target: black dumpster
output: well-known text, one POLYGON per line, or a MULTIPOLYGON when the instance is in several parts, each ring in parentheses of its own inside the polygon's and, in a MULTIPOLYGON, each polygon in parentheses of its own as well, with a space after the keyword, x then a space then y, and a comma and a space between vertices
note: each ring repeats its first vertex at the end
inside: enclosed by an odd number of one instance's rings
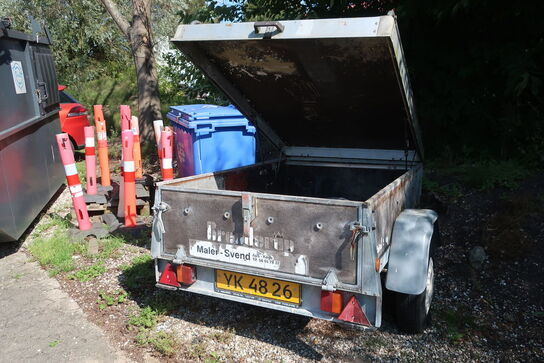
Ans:
POLYGON ((0 243, 19 239, 24 232, 63 183, 63 169, 56 146, 55 134, 60 132, 59 112, 59 98, 56 75, 52 53, 49 47, 50 39, 33 34, 28 34, 10 29, 9 24, 3 20, 0 24, 0 171, 0 243))

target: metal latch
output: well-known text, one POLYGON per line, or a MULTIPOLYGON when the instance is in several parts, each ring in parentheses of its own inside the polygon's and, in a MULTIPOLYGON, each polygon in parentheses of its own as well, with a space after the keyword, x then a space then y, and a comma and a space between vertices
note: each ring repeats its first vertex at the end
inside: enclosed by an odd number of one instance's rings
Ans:
POLYGON ((39 81, 37 83, 37 87, 36 91, 39 103, 43 103, 44 101, 48 99, 47 89, 46 87, 46 83, 39 81))
POLYGON ((368 227, 361 225, 359 222, 355 221, 349 224, 350 230, 352 233, 350 241, 350 256, 352 260, 355 260, 355 254, 357 246, 356 242, 359 237, 363 235, 368 235, 369 231, 368 227))
POLYGON ((249 238, 252 234, 251 227, 251 222, 255 219, 256 215, 255 201, 253 199, 252 195, 247 193, 242 193, 242 206, 243 228, 243 232, 244 236, 249 238))

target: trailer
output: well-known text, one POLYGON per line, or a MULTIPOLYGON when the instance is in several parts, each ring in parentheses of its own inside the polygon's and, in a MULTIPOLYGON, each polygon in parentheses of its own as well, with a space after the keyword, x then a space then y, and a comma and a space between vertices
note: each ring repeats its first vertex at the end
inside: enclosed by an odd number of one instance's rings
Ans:
POLYGON ((13 30, 8 20, 0 20, 0 168, 2 172, 0 179, 0 243, 18 240, 61 186, 64 179, 64 174, 56 146, 55 134, 60 133, 59 110, 59 96, 53 57, 51 50, 49 36, 40 36, 41 29, 37 22, 33 21, 33 33, 29 34, 13 30))
POLYGON ((393 292, 397 324, 403 331, 421 332, 427 323, 434 285, 432 252, 434 224, 438 216, 433 210, 417 209, 421 191, 423 152, 404 55, 394 14, 377 17, 263 22, 252 23, 179 25, 172 42, 216 84, 257 128, 261 147, 266 144, 269 158, 251 166, 171 180, 158 183, 155 198, 151 253, 156 262, 157 287, 195 293, 369 329, 381 327, 384 289, 393 292))

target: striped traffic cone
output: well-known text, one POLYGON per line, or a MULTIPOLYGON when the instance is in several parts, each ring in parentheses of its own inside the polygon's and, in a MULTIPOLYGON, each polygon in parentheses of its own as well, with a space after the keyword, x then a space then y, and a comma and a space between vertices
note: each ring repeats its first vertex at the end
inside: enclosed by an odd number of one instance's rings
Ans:
POLYGON ((161 133, 161 158, 162 174, 163 180, 169 180, 173 179, 173 165, 172 161, 173 151, 173 133, 171 129, 167 127, 161 133))
POLYGON ((80 230, 88 230, 92 228, 83 194, 83 192, 75 163, 71 142, 68 135, 65 133, 55 135, 57 142, 62 162, 65 170, 67 181, 72 197, 73 204, 78 224, 80 230))
POLYGON ((108 145, 107 141, 106 122, 103 115, 102 105, 94 105, 93 110, 97 136, 98 146, 98 156, 100 168, 101 180, 101 186, 111 186, 110 172, 109 165, 108 145))
POLYGON ((133 156, 134 152, 133 148, 134 144, 133 137, 133 132, 130 130, 126 130, 122 132, 123 169, 124 189, 124 207, 125 227, 132 227, 136 225, 136 198, 135 175, 135 164, 133 156))
MULTIPOLYGON (((125 217, 125 203, 124 180, 124 172, 123 157, 121 163, 121 168, 119 186, 119 199, 117 215, 120 218, 125 217)), ((130 125, 131 113, 130 107, 127 105, 120 105, 120 120, 121 132, 125 131, 130 129, 130 125)))
POLYGON ((97 193, 96 176, 96 161, 95 148, 94 129, 93 125, 84 127, 85 141, 85 154, 86 176, 86 188, 87 194, 91 195, 95 195, 97 193))
POLYGON ((133 153, 135 168, 135 178, 139 179, 143 178, 143 172, 141 154, 140 140, 138 119, 135 115, 131 117, 130 127, 133 133, 133 138, 134 144, 133 149, 133 153))
POLYGON ((161 169, 161 174, 162 172, 162 163, 161 159, 162 159, 160 142, 161 144, 161 135, 163 128, 163 121, 161 120, 155 120, 153 122, 155 137, 157 147, 157 151, 159 160, 159 164, 161 169))

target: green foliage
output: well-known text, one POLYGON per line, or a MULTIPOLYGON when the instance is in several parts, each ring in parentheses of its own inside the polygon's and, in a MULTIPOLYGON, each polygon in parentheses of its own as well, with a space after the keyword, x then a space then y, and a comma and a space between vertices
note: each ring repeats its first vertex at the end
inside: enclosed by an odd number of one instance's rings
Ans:
POLYGON ((123 280, 122 283, 127 289, 137 291, 147 288, 152 288, 155 283, 155 279, 153 263, 153 259, 148 255, 141 255, 134 258, 130 267, 126 268, 123 272, 122 276, 123 280))
POLYGON ((92 280, 106 272, 106 268, 103 261, 100 260, 90 266, 82 268, 75 272, 68 275, 67 277, 70 279, 75 279, 81 282, 86 282, 92 280))
POLYGON ((438 320, 445 323, 446 329, 445 333, 447 338, 453 343, 457 343, 461 341, 470 331, 475 325, 474 318, 466 308, 459 308, 455 309, 451 308, 438 311, 438 320))
POLYGON ((525 164, 515 160, 503 160, 499 161, 491 160, 484 160, 482 161, 452 165, 443 165, 439 166, 435 165, 440 174, 451 178, 458 181, 451 181, 447 184, 443 185, 439 185, 436 181, 425 178, 422 183, 426 189, 456 198, 461 195, 461 189, 458 182, 468 187, 483 190, 488 190, 497 187, 503 187, 509 189, 514 189, 518 187, 518 182, 532 173, 525 164))
POLYGON ((154 327, 157 324, 159 316, 159 312, 155 311, 151 307, 147 306, 140 310, 138 314, 132 315, 129 319, 128 324, 137 327, 145 328, 149 329, 154 327))
POLYGON ((100 252, 98 258, 103 260, 114 257, 118 250, 126 243, 123 237, 115 236, 110 236, 106 238, 99 241, 100 248, 100 252))
POLYGON ((104 116, 107 123, 110 153, 112 152, 112 147, 120 143, 115 142, 120 129, 120 115, 119 106, 123 104, 129 105, 135 113, 137 109, 137 87, 134 72, 129 68, 122 71, 115 72, 113 76, 108 72, 91 80, 78 82, 66 90, 76 98, 91 111, 93 105, 98 104, 103 105, 104 116))
POLYGON ((70 242, 66 231, 57 229, 51 237, 47 237, 39 238, 30 245, 29 249, 31 253, 43 267, 47 267, 49 270, 49 275, 54 276, 61 272, 67 272, 72 271, 75 267, 72 258, 73 254, 79 249, 76 243, 70 242))
POLYGON ((149 332, 148 330, 144 330, 139 332, 135 339, 138 345, 149 345, 157 351, 162 354, 166 356, 170 356, 174 355, 179 344, 174 334, 170 332, 161 331, 157 332, 149 332))
POLYGON ((28 18, 29 14, 46 25, 51 34, 53 42, 52 48, 54 53, 57 72, 60 83, 71 85, 76 84, 81 81, 89 80, 106 73, 114 73, 124 68, 130 62, 129 53, 125 39, 117 29, 115 23, 109 20, 104 8, 99 1, 91 0, 65 1, 49 0, 5 0, 0 3, 0 13, 4 16, 11 17, 15 28, 28 32, 30 28, 28 18))
MULTIPOLYGON (((390 9, 396 9, 413 86, 418 113, 423 132, 425 145, 430 155, 462 154, 471 159, 519 159, 540 162, 544 160, 544 49, 542 21, 533 15, 544 10, 544 2, 537 2, 442 0, 381 0, 356 2, 347 0, 274 1, 270 0, 233 0, 228 5, 214 1, 180 14, 182 23, 197 20, 204 22, 345 17, 383 15, 390 9)), ((175 81, 204 95, 214 95, 213 88, 192 65, 184 66, 184 59, 177 66, 190 70, 190 79, 180 78, 175 81)), ((195 99, 207 99, 200 96, 195 99)))
POLYGON ((99 293, 99 299, 96 301, 99 305, 99 309, 102 310, 109 306, 119 305, 125 302, 128 295, 126 291, 121 289, 115 291, 111 293, 106 292, 101 290, 99 293))
POLYGON ((51 346, 52 348, 57 346, 60 342, 60 340, 55 340, 53 341, 48 344, 50 348, 51 346))

